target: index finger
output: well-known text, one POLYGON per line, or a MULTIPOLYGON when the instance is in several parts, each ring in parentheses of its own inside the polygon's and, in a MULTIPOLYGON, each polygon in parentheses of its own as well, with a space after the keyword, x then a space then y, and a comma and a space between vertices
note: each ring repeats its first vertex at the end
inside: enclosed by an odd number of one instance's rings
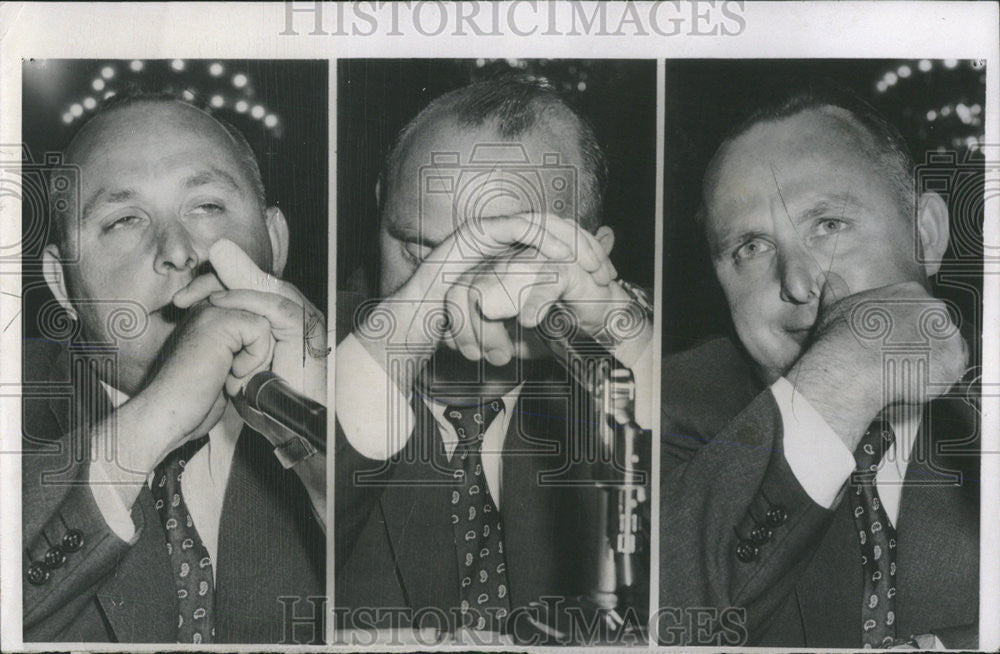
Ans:
POLYGON ((228 239, 219 239, 209 249, 209 259, 218 277, 227 288, 232 289, 252 290, 264 292, 279 293, 281 286, 281 281, 274 276, 266 273, 260 269, 248 255, 238 246, 228 239))

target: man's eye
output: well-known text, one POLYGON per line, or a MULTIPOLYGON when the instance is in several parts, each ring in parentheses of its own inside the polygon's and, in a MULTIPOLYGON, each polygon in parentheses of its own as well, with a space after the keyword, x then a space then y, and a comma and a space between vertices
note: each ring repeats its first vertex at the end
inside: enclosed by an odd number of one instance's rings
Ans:
POLYGON ((842 231, 846 226, 846 222, 839 219, 828 218, 821 220, 818 224, 818 233, 821 235, 825 235, 842 231))
POLYGON ((123 229, 133 226, 141 222, 142 218, 140 216, 133 214, 129 214, 127 215, 119 216, 105 225, 104 230, 106 232, 123 229))
POLYGON ((769 243, 759 238, 756 238, 743 244, 734 251, 733 258, 738 261, 748 260, 759 256, 773 249, 769 243))
POLYGON ((213 215, 225 212, 225 207, 218 203, 212 202, 202 202, 195 206, 189 213, 197 215, 213 215))

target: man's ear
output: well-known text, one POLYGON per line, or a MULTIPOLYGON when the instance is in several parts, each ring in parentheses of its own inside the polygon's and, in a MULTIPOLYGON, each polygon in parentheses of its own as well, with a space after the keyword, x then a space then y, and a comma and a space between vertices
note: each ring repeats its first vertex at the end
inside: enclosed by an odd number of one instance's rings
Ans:
POLYGON ((613 230, 608 225, 601 225, 595 233, 595 237, 600 244, 606 255, 610 255, 614 244, 615 238, 613 230))
POLYGON ((50 244, 45 247, 42 255, 43 275, 47 285, 54 296, 61 306, 75 321, 78 317, 76 312, 69 300, 69 295, 64 272, 61 261, 61 255, 58 246, 54 244, 50 244))
POLYGON ((271 273, 280 278, 287 262, 289 242, 289 231, 287 221, 280 209, 276 207, 271 207, 266 210, 266 225, 270 240, 272 255, 272 268, 271 273))
POLYGON ((922 194, 918 200, 916 216, 916 224, 920 241, 926 277, 930 277, 938 272, 943 257, 949 243, 950 231, 948 209, 946 204, 938 193, 931 191, 927 191, 922 194))

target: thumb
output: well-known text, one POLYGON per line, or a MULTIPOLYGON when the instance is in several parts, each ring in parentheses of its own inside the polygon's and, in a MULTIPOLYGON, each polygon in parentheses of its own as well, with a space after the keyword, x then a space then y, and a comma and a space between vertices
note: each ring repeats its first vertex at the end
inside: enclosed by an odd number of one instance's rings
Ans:
POLYGON ((832 271, 827 273, 825 279, 820 296, 820 305, 819 310, 821 314, 827 312, 835 303, 851 294, 851 290, 845 280, 837 273, 832 271))

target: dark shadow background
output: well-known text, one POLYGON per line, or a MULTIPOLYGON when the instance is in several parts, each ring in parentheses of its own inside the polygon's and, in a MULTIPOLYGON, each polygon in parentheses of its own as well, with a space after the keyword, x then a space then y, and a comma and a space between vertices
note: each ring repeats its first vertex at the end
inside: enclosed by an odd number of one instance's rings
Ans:
POLYGON ((651 60, 343 60, 338 61, 338 237, 337 284, 339 290, 373 288, 377 273, 377 215, 375 184, 384 159, 398 132, 434 98, 455 88, 513 70, 547 77, 591 123, 608 158, 609 174, 604 223, 615 229, 616 241, 610 258, 623 278, 651 289, 654 281, 656 110, 656 62, 651 60))
MULTIPOLYGON (((712 335, 732 333, 726 303, 715 280, 702 233, 693 221, 700 199, 702 177, 709 160, 728 131, 751 106, 780 92, 794 78, 822 77, 850 87, 900 129, 918 166, 918 183, 923 188, 936 188, 950 205, 952 240, 940 273, 935 277, 935 295, 955 302, 961 313, 963 333, 979 335, 982 330, 982 242, 984 171, 981 149, 969 147, 969 138, 982 142, 985 107, 985 71, 972 61, 868 60, 671 60, 666 61, 663 299, 663 353, 686 349, 712 335)), ((971 361, 978 361, 979 347, 975 337, 971 361)))
POLYGON ((40 255, 50 235, 45 198, 45 184, 39 183, 48 153, 60 153, 95 110, 87 105, 99 105, 107 94, 135 90, 165 92, 203 108, 236 126, 246 137, 259 161, 268 204, 280 207, 288 220, 291 232, 289 259, 284 275, 325 313, 327 304, 328 254, 328 144, 329 122, 328 63, 324 60, 269 61, 255 60, 102 60, 25 60, 23 64, 22 109, 22 158, 30 157, 21 186, 22 203, 23 338, 40 337, 35 317, 40 306, 52 297, 39 271, 40 255), (221 99, 221 106, 212 106, 213 97, 221 99))

